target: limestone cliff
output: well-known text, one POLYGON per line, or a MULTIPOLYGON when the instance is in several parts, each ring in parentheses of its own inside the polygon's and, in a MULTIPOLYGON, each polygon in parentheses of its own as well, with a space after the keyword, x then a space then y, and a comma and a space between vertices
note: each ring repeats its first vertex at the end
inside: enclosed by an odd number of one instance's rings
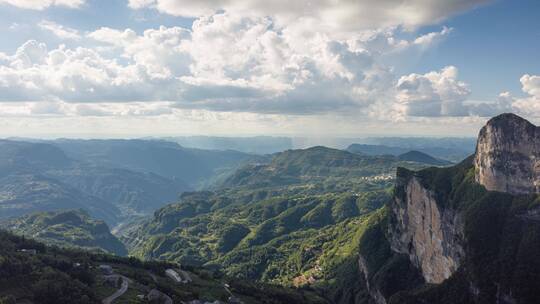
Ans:
POLYGON ((493 118, 481 129, 478 139, 474 163, 475 167, 475 180, 484 186, 487 190, 505 192, 515 194, 540 193, 540 128, 532 124, 526 120, 514 114, 503 114, 493 118))
POLYGON ((537 258, 540 254, 540 151, 540 128, 513 114, 503 114, 492 119, 480 130, 476 153, 456 166, 444 168, 429 168, 416 172, 398 168, 394 196, 387 206, 385 218, 375 228, 383 232, 361 240, 359 266, 366 282, 366 290, 373 301, 380 304, 395 303, 540 303, 539 282, 530 278, 540 272, 540 263, 537 258), (395 281, 412 272, 417 271, 422 279, 408 278, 415 284, 395 281), (396 265, 399 257, 406 261, 396 265))
POLYGON ((407 254, 413 264, 420 270, 426 282, 431 283, 440 283, 451 276, 459 267, 463 252, 461 241, 463 237, 463 227, 459 215, 449 208, 443 209, 437 202, 434 195, 422 185, 418 177, 413 175, 403 174, 406 176, 398 176, 396 187, 396 193, 402 195, 396 195, 391 205, 393 224, 389 226, 391 249, 397 252, 407 254))

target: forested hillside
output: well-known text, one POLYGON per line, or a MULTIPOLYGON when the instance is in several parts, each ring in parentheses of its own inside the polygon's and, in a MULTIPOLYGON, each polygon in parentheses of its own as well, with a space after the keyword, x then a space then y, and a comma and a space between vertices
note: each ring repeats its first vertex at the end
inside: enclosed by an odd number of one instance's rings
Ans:
POLYGON ((228 275, 289 286, 311 286, 319 289, 322 294, 331 293, 331 286, 355 259, 357 243, 368 222, 369 217, 390 199, 394 171, 398 165, 419 168, 427 165, 414 162, 402 161, 394 157, 379 157, 358 155, 344 151, 320 147, 288 151, 274 155, 269 162, 247 165, 239 169, 212 191, 184 193, 178 202, 156 211, 152 219, 138 224, 122 236, 132 253, 141 258, 166 260, 221 269, 228 275))
POLYGON ((63 247, 78 247, 90 250, 100 250, 122 256, 128 255, 125 247, 116 237, 112 235, 109 228, 106 223, 100 220, 92 219, 89 214, 82 210, 68 210, 66 211, 60 211, 40 212, 1 222, 0 226, 19 235, 63 247))
POLYGON ((126 288, 118 299, 118 303, 144 303, 169 300, 178 303, 185 301, 240 301, 247 304, 264 303, 273 304, 306 303, 322 304, 327 302, 310 291, 288 289, 280 287, 255 283, 227 277, 220 273, 199 268, 184 268, 180 270, 178 265, 164 262, 143 262, 137 259, 90 253, 86 251, 61 249, 47 246, 25 237, 15 236, 0 230, 0 304, 25 303, 55 304, 92 303, 100 303, 117 292, 125 284, 126 288), (176 269, 191 280, 187 283, 178 283, 166 276, 166 269, 176 269), (143 298, 137 297, 142 294, 143 298))

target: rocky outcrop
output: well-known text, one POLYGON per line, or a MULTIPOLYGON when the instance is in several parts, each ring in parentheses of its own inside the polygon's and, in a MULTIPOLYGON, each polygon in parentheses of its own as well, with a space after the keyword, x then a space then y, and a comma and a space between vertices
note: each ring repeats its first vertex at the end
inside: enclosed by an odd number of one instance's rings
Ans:
POLYGON ((372 287, 370 282, 369 275, 370 275, 368 267, 364 257, 360 254, 358 259, 360 271, 364 276, 365 284, 367 290, 370 296, 374 301, 377 304, 385 304, 387 303, 386 299, 378 288, 372 287))
POLYGON ((532 124, 526 120, 514 114, 503 114, 493 118, 481 129, 478 140, 474 163, 475 167, 475 180, 484 186, 487 190, 505 192, 513 194, 540 193, 540 128, 532 124))
MULTIPOLYGON (((460 266, 464 255, 463 246, 463 218, 458 212, 450 207, 443 208, 445 202, 437 202, 435 194, 422 184, 422 178, 409 171, 400 169, 397 178, 395 197, 390 206, 392 222, 389 226, 390 243, 393 251, 407 254, 413 264, 420 270, 426 282, 438 284, 449 278, 460 266)), ((502 114, 490 120, 480 131, 474 162, 476 181, 484 186, 487 190, 505 192, 512 194, 540 193, 540 129, 521 117, 513 114, 502 114)), ((524 218, 533 219, 539 218, 535 210, 531 210, 524 218)))
MULTIPOLYGON (((538 273, 540 266, 536 258, 540 254, 539 239, 540 207, 538 203, 540 191, 540 128, 513 114, 503 114, 490 120, 481 131, 478 140, 476 154, 453 167, 443 168, 430 168, 415 172, 398 167, 393 199, 388 206, 388 215, 381 225, 384 235, 369 239, 363 245, 370 246, 368 252, 384 253, 383 262, 377 260, 376 267, 360 251, 359 265, 366 282, 366 289, 375 303, 404 303, 402 300, 419 299, 405 303, 452 303, 454 298, 481 303, 540 303, 536 282, 530 283, 529 273, 538 273), (422 291, 423 282, 403 284, 399 288, 387 289, 396 285, 394 279, 419 270, 425 283, 435 284, 446 283, 422 291), (369 241, 382 238, 387 242, 388 254, 369 241), (397 255, 405 261, 400 272, 399 267, 390 268, 397 255), (527 195, 520 197, 518 204, 514 204, 515 195, 527 195), (381 279, 391 279, 392 284, 386 284, 381 279), (483 185, 488 191, 479 188, 477 183, 483 185), (474 180, 471 174, 474 169, 474 180), (391 271, 396 271, 395 277, 391 271)), ((407 280, 414 281, 414 276, 407 280)))
POLYGON ((407 254, 411 262, 421 271, 426 283, 440 283, 451 276, 459 267, 463 253, 461 242, 463 238, 463 226, 459 215, 451 209, 442 209, 435 199, 433 194, 421 184, 419 178, 411 174, 401 177, 398 172, 398 179, 396 187, 396 195, 391 205, 391 211, 392 223, 389 227, 390 243, 393 250, 399 253, 407 254))

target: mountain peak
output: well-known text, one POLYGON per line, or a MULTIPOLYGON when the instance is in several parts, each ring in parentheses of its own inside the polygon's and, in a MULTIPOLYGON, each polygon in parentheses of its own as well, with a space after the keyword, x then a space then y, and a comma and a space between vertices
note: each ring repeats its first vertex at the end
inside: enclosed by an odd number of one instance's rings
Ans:
POLYGON ((488 127, 497 128, 504 128, 506 132, 512 132, 516 131, 510 128, 517 125, 527 128, 533 129, 537 128, 536 126, 524 118, 520 116, 513 113, 504 113, 490 119, 486 124, 484 128, 488 127))
POLYGON ((515 114, 505 113, 490 119, 480 132, 477 143, 475 158, 475 179, 489 190, 517 194, 540 193, 540 128, 534 125, 525 119, 515 114))

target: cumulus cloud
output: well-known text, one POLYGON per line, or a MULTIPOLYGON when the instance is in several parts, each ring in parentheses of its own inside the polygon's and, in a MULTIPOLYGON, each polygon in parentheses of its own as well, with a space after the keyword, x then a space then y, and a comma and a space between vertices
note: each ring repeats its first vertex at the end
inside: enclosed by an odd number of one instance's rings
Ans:
POLYGON ((463 103, 472 92, 465 83, 457 79, 458 71, 456 67, 452 66, 448 66, 438 71, 434 71, 424 74, 412 74, 401 77, 396 86, 397 92, 395 108, 403 115, 410 116, 424 116, 428 117, 447 116, 466 116, 467 113, 463 103))
POLYGON ((86 0, 0 0, 0 5, 6 4, 25 9, 39 10, 43 10, 50 7, 55 6, 61 6, 71 8, 79 8, 85 4, 86 0))
POLYGON ((188 53, 183 47, 184 43, 190 38, 191 32, 181 27, 166 27, 162 26, 157 29, 151 29, 145 30, 142 36, 137 35, 133 30, 129 29, 122 31, 109 28, 101 28, 88 34, 89 38, 114 46, 122 51, 122 56, 131 60, 136 64, 144 68, 147 73, 153 78, 161 78, 163 79, 178 76, 186 75, 189 70, 190 58, 188 53))
MULTIPOLYGON (((173 102, 177 108, 240 112, 308 114, 357 110, 362 111, 383 98, 387 99, 396 79, 391 69, 378 62, 380 56, 416 45, 417 37, 410 40, 398 39, 400 28, 364 32, 347 40, 338 40, 310 30, 310 24, 296 25, 278 31, 270 17, 246 17, 222 13, 195 20, 191 29, 176 27, 164 27, 149 29, 140 34, 130 29, 123 30, 100 28, 81 37, 87 47, 68 48, 62 45, 49 51, 46 44, 33 40, 26 42, 12 55, 0 55, 0 99, 6 101, 57 100, 74 103, 157 101, 173 102)), ((444 28, 434 36, 446 35, 449 30, 444 28)), ((52 23, 45 24, 66 30, 66 28, 52 23)))
POLYGON ((540 117, 540 76, 534 75, 524 74, 520 79, 522 86, 522 90, 529 96, 522 98, 515 98, 513 102, 513 107, 519 112, 525 115, 537 117, 540 117))
POLYGON ((514 111, 520 112, 517 101, 509 92, 500 93, 494 100, 488 101, 476 101, 470 99, 471 90, 468 85, 462 81, 458 80, 458 69, 453 66, 449 66, 437 71, 433 71, 422 75, 416 74, 412 74, 401 77, 396 86, 396 96, 393 108, 398 119, 406 119, 406 117, 464 117, 468 116, 491 117, 502 113, 514 111))
POLYGON ((166 81, 156 80, 150 77, 146 71, 145 67, 135 64, 129 65, 121 65, 114 59, 106 59, 94 50, 80 47, 73 49, 68 49, 62 45, 48 52, 46 44, 30 40, 17 49, 15 55, 6 57, 4 64, 0 64, 0 84, 1 100, 7 101, 58 100, 73 102, 131 101, 146 100, 159 100, 166 97, 171 92, 166 90, 167 85, 166 81), (164 90, 154 90, 159 87, 164 90))
POLYGON ((81 37, 78 31, 74 29, 67 27, 64 26, 51 21, 45 20, 44 20, 37 24, 42 29, 50 32, 56 36, 61 39, 68 39, 77 40, 81 38, 81 37))
POLYGON ((326 0, 298 0, 294 1, 280 0, 269 1, 245 0, 129 0, 129 7, 136 9, 147 7, 156 9, 163 13, 179 16, 190 17, 210 16, 220 11, 224 11, 247 15, 270 16, 275 19, 277 24, 281 25, 299 22, 311 21, 317 26, 317 30, 327 32, 349 32, 364 29, 375 29, 396 26, 403 26, 407 28, 413 28, 427 24, 437 23, 455 14, 490 1, 488 0, 450 0, 444 1, 404 0, 346 0, 342 1, 326 0))
MULTIPOLYGON (((76 31, 49 21, 40 22, 40 26, 62 38, 76 40, 86 46, 69 48, 63 45, 50 50, 46 44, 33 40, 26 42, 13 54, 0 54, 0 101, 56 101, 64 103, 61 109, 69 115, 104 116, 126 113, 133 115, 164 115, 180 109, 209 110, 219 112, 245 112, 271 114, 304 114, 339 113, 347 115, 367 115, 386 118, 390 109, 401 118, 412 116, 464 116, 475 112, 474 107, 466 102, 470 94, 468 86, 457 79, 457 68, 452 66, 425 74, 411 74, 399 78, 391 67, 384 64, 384 56, 408 56, 406 50, 413 52, 427 48, 448 35, 453 29, 442 26, 441 30, 414 37, 410 32, 405 35, 401 26, 355 31, 353 35, 342 38, 317 30, 317 19, 310 18, 292 21, 280 27, 278 17, 225 12, 195 18, 191 29, 163 26, 138 33, 130 29, 121 30, 104 27, 82 35, 76 31), (151 109, 138 104, 129 111, 109 110, 96 104, 143 102, 166 102, 167 106, 151 109), (65 103, 87 103, 75 108, 65 103)), ((158 2, 146 1, 130 2, 131 7, 160 6, 158 2)), ((34 112, 53 112, 53 106, 36 108, 34 112)))
POLYGON ((442 27, 444 28, 439 32, 431 32, 427 34, 418 37, 412 42, 416 45, 423 47, 428 47, 440 40, 445 36, 449 34, 454 29, 446 27, 442 27))

